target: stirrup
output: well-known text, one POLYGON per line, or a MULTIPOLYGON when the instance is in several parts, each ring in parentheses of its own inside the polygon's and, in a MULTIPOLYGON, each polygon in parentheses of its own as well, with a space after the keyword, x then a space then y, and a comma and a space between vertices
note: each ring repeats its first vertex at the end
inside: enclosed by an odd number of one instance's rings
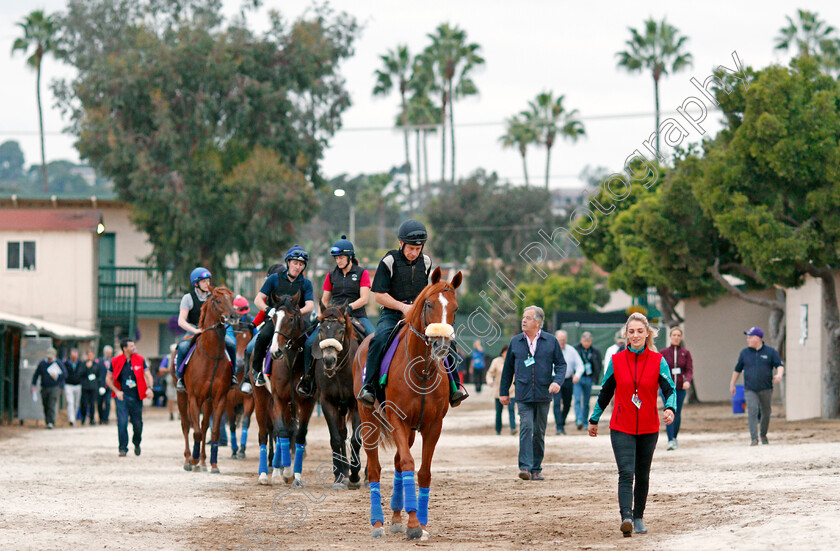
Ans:
POLYGON ((186 388, 183 379, 183 377, 179 377, 177 380, 176 387, 176 391, 179 392, 186 392, 186 388))
POLYGON ((362 402, 362 404, 368 407, 373 408, 375 401, 375 393, 371 387, 367 386, 363 386, 360 391, 357 397, 358 401, 362 402))
POLYGON ((314 382, 308 376, 304 375, 299 382, 296 388, 296 390, 301 396, 306 397, 312 397, 314 394, 314 382))
POLYGON ((258 371, 254 377, 254 385, 258 387, 262 387, 265 386, 266 382, 263 374, 262 371, 258 371))
POLYGON ((451 391, 449 400, 450 404, 450 407, 457 407, 464 400, 469 397, 468 391, 461 386, 454 391, 452 393, 451 391))

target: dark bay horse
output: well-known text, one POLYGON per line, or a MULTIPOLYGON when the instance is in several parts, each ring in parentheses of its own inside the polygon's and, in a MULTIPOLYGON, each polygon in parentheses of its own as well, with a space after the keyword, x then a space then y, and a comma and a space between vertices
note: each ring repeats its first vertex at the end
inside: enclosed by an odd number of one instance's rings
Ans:
POLYGON ((326 307, 320 302, 321 314, 319 318, 320 326, 318 340, 313 343, 312 351, 314 364, 313 368, 320 395, 320 402, 330 433, 330 443, 333 453, 333 468, 334 482, 332 489, 339 490, 348 489, 358 489, 360 485, 359 471, 361 466, 359 455, 361 441, 359 435, 360 419, 353 386, 352 360, 355 356, 358 345, 349 310, 345 305, 326 307), (349 458, 346 452, 347 426, 348 420, 351 425, 351 454, 349 458))
MULTIPOLYGON (((408 512, 407 539, 425 539, 429 537, 426 531, 432 458, 449 405, 449 379, 444 361, 449 352, 454 334, 453 322, 457 305, 455 290, 463 279, 459 271, 451 282, 442 281, 439 267, 432 272, 431 283, 419 295, 405 317, 406 324, 399 332, 399 347, 391 363, 385 393, 385 400, 375 411, 360 404, 361 425, 360 436, 368 458, 367 467, 370 485, 372 537, 382 537, 385 533, 380 491, 381 468, 378 449, 381 444, 396 445, 394 492, 391 502, 391 532, 403 532, 401 510, 408 512), (417 431, 422 435, 422 463, 417 475, 419 500, 415 491, 415 463, 410 451, 417 431)), ((354 393, 358 393, 362 384, 362 371, 365 367, 369 337, 359 347, 354 360, 354 393)), ((378 369, 377 365, 366 369, 378 369)))
POLYGON ((218 473, 218 443, 221 421, 231 380, 230 364, 225 351, 225 325, 238 322, 238 314, 233 305, 233 293, 224 286, 211 289, 210 296, 202 306, 199 327, 203 332, 196 338, 196 346, 184 375, 185 392, 178 393, 178 404, 185 443, 185 470, 206 470, 205 437, 212 413, 213 421, 211 436, 211 472, 218 473), (193 449, 190 455, 189 442, 189 430, 193 429, 193 449))
POLYGON ((254 394, 259 432, 260 453, 259 484, 269 484, 267 464, 268 456, 267 442, 270 435, 274 444, 272 482, 279 482, 280 478, 296 487, 302 485, 302 463, 305 451, 308 426, 317 395, 312 397, 303 397, 294 390, 303 374, 303 348, 306 337, 304 320, 299 308, 300 290, 296 295, 278 297, 273 320, 275 328, 270 347, 271 372, 264 387, 255 387, 254 394), (294 470, 291 461, 291 445, 294 441, 294 470))
MULTIPOLYGON (((243 368, 237 378, 237 384, 232 386, 228 392, 226 408, 230 431, 230 443, 232 454, 231 459, 245 459, 247 436, 251 417, 255 407, 253 394, 245 394, 241 392, 240 385, 248 375, 248 369, 243 368), (241 445, 238 445, 236 438, 236 427, 241 424, 242 431, 241 445)), ((245 357, 245 350, 253 335, 249 328, 236 328, 235 332, 237 356, 236 360, 237 370, 248 365, 249 359, 245 357)))

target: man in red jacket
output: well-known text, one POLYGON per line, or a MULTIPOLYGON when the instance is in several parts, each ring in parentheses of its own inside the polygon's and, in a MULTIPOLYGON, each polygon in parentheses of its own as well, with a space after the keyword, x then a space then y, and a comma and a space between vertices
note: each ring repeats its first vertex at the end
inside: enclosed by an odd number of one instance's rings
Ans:
POLYGON ((133 428, 133 435, 134 453, 139 456, 141 452, 140 446, 142 435, 142 416, 143 398, 153 398, 153 380, 150 370, 143 357, 136 353, 136 346, 132 339, 121 339, 120 345, 123 353, 111 359, 111 367, 106 376, 106 384, 112 391, 112 396, 116 397, 116 407, 119 443, 119 457, 126 457, 128 448, 128 434, 127 425, 130 417, 133 428))

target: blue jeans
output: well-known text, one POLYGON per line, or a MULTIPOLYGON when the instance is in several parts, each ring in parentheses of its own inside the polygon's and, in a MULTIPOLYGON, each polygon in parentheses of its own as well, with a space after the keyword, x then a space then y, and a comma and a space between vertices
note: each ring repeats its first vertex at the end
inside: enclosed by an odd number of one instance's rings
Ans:
POLYGON ((143 425, 142 418, 142 400, 124 393, 123 400, 116 399, 116 411, 118 430, 119 452, 128 452, 128 431, 127 426, 130 418, 133 429, 133 436, 132 441, 135 446, 139 446, 141 442, 143 425))
POLYGON ((590 400, 591 394, 592 380, 591 376, 584 376, 580 377, 579 383, 574 383, 573 391, 576 423, 588 426, 590 400))
MULTIPOLYGON (((681 415, 683 404, 687 391, 683 389, 676 389, 676 409, 673 423, 669 425, 666 425, 666 431, 669 442, 676 439, 680 428, 681 420, 681 415)), ((663 397, 663 403, 664 401, 664 395, 663 397)))
MULTIPOLYGON (((495 403, 496 409, 495 426, 497 434, 500 434, 502 429, 502 415, 504 407, 501 403, 499 398, 495 398, 495 403)), ((515 402, 512 400, 507 406, 509 418, 509 425, 511 430, 516 429, 515 402)))
POLYGON ((552 402, 517 402, 520 419, 519 468, 533 473, 540 472, 545 448, 545 434, 548 412, 552 402))

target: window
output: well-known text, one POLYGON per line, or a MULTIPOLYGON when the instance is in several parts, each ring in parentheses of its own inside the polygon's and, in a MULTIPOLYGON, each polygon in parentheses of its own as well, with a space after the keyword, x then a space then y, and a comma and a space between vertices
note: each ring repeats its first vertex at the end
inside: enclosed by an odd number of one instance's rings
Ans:
POLYGON ((34 270, 36 266, 36 249, 34 241, 7 242, 7 269, 24 270, 34 270))

